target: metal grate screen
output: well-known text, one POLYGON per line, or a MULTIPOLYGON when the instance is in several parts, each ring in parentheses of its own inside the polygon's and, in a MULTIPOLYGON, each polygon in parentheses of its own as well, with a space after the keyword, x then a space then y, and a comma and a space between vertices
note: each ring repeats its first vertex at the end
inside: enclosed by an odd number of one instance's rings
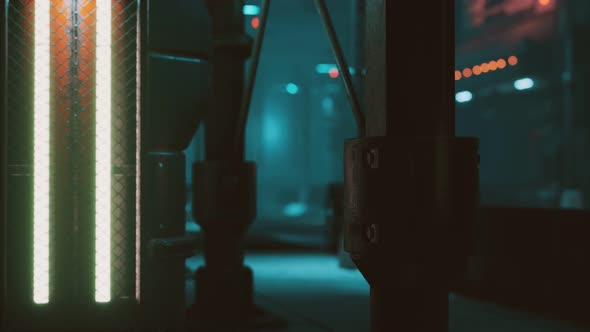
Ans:
POLYGON ((15 253, 9 260, 9 297, 15 302, 58 303, 110 302, 120 299, 135 299, 137 284, 136 212, 137 117, 137 36, 138 0, 11 0, 8 4, 8 95, 7 102, 8 134, 8 249, 15 253))
POLYGON ((136 180, 137 140, 138 136, 136 120, 137 114, 137 33, 138 7, 137 0, 119 0, 113 2, 113 151, 114 172, 112 186, 113 203, 112 254, 113 278, 113 297, 136 297, 136 292, 136 217, 136 180))

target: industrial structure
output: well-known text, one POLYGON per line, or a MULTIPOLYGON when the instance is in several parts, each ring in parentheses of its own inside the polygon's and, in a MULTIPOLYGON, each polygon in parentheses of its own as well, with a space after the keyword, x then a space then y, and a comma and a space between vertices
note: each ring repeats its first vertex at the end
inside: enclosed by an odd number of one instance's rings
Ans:
POLYGON ((1 116, 0 331, 342 331, 525 331, 547 323, 548 330, 579 331, 590 324, 586 300, 590 294, 590 246, 587 242, 590 200, 590 127, 588 109, 590 3, 585 0, 439 0, 430 2, 381 0, 3 0, 0 18, 0 112, 1 116), (494 325, 484 314, 505 317, 505 325, 494 325))

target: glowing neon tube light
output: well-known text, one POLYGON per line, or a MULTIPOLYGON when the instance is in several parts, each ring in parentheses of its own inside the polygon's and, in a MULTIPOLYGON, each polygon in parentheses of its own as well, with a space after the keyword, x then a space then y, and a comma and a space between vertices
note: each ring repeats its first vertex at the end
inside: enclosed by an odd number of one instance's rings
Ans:
POLYGON ((33 301, 38 304, 49 303, 49 236, 50 160, 50 49, 50 1, 35 1, 34 32, 34 115, 33 180, 33 238, 33 301))
POLYGON ((96 108, 96 206, 95 221, 96 227, 95 260, 95 302, 110 302, 111 298, 111 180, 111 42, 111 0, 96 0, 96 108))

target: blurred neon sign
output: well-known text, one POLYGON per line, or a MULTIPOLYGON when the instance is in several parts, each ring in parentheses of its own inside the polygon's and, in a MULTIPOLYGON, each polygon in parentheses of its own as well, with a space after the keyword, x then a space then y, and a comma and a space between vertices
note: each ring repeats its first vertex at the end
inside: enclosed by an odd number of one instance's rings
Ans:
POLYGON ((557 0, 465 0, 465 1, 470 17, 471 24, 476 27, 482 26, 491 18, 502 16, 510 16, 530 12, 543 12, 549 10, 554 9, 557 0))

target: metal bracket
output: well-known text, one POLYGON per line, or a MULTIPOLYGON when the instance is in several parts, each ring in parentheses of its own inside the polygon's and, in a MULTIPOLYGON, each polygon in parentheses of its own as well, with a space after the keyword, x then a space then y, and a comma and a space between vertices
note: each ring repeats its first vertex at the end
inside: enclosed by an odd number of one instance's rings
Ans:
POLYGON ((363 273, 369 282, 392 280, 400 276, 385 276, 382 264, 389 264, 396 275, 405 267, 420 265, 431 266, 448 263, 449 266, 458 264, 464 254, 469 251, 470 227, 476 215, 479 201, 478 176, 478 139, 453 137, 392 139, 387 137, 368 137, 346 141, 345 147, 345 249, 350 252, 358 266, 364 267, 363 273), (427 248, 441 248, 434 251, 427 248))

